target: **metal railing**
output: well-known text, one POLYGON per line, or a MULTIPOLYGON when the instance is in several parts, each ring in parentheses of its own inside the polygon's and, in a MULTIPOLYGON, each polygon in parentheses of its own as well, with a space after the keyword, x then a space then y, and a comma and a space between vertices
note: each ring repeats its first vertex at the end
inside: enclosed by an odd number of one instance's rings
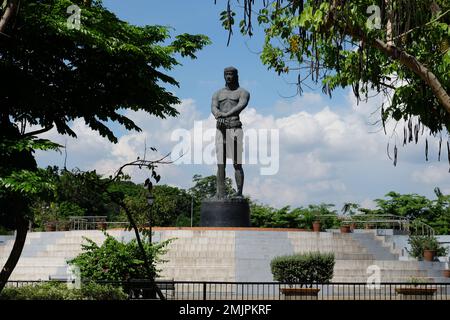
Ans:
MULTIPOLYGON (((191 281, 155 281, 167 300, 450 300, 450 283, 381 283, 377 284, 357 283, 334 283, 312 284, 268 282, 213 282, 191 281)), ((149 295, 144 292, 151 290, 150 281, 128 281, 126 282, 101 282, 99 283, 121 286, 128 294, 130 300, 148 299, 149 295)), ((7 287, 19 287, 25 285, 36 285, 44 281, 8 281, 7 287)))
MULTIPOLYGON (((105 216, 70 216, 68 223, 64 222, 59 223, 68 226, 67 230, 98 230, 112 228, 125 228, 129 226, 129 222, 125 221, 106 221, 107 217, 105 216)), ((62 230, 62 228, 58 228, 58 222, 56 230, 62 230)))
POLYGON ((416 219, 417 220, 411 220, 407 217, 389 214, 364 214, 344 215, 342 216, 325 214, 327 215, 319 215, 316 217, 319 221, 321 217, 335 217, 344 225, 350 225, 354 224, 357 228, 361 226, 366 228, 369 227, 390 229, 389 228, 405 231, 408 234, 412 234, 434 236, 435 232, 433 228, 425 223, 416 219))
POLYGON ((71 216, 69 217, 70 225, 70 229, 73 230, 83 230, 98 229, 102 229, 102 227, 106 228, 106 216, 71 216))
POLYGON ((180 282, 178 281, 173 283, 174 291, 162 290, 167 299, 180 300, 450 300, 450 283, 423 283, 419 284, 403 283, 381 283, 377 285, 367 285, 367 283, 344 283, 312 284, 293 284, 273 282, 264 283, 252 282, 180 282))
POLYGON ((409 232, 410 220, 405 217, 387 214, 374 215, 362 214, 356 214, 351 216, 346 216, 342 221, 343 224, 352 224, 368 226, 372 226, 377 229, 381 227, 386 228, 390 228, 397 229, 403 231, 409 232))

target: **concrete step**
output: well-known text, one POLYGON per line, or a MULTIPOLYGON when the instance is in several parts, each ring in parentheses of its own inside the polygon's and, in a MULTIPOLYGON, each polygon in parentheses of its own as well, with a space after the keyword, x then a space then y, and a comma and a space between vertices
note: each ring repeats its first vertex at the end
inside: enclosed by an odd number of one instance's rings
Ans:
POLYGON ((219 256, 225 256, 234 257, 235 255, 235 250, 226 250, 222 251, 216 250, 191 250, 187 249, 183 250, 171 250, 169 249, 166 254, 168 256, 183 256, 190 257, 188 256, 197 257, 219 256))
MULTIPOLYGON (((50 251, 55 251, 68 250, 66 251, 78 250, 82 248, 80 243, 76 244, 62 244, 64 245, 57 244, 37 245, 24 246, 23 252, 29 252, 50 251)), ((8 252, 4 252, 5 254, 10 252, 10 250, 6 251, 8 252)))
POLYGON ((341 239, 332 237, 323 238, 319 237, 315 239, 291 239, 291 243, 294 248, 303 247, 306 249, 328 248, 331 250, 344 252, 348 251, 353 252, 363 252, 368 253, 365 247, 361 246, 359 242, 350 237, 346 237, 341 239))
MULTIPOLYGON (((381 270, 380 273, 381 276, 398 277, 405 277, 412 276, 423 277, 427 277, 429 276, 427 272, 423 270, 381 270)), ((351 275, 352 276, 363 277, 367 278, 373 274, 374 273, 368 273, 367 274, 365 270, 353 270, 339 269, 335 269, 333 274, 335 275, 333 276, 347 276, 351 275)))
POLYGON ((356 241, 352 239, 346 240, 326 239, 290 239, 290 242, 294 245, 299 244, 316 245, 314 244, 328 245, 332 245, 349 246, 353 246, 362 248, 363 246, 359 243, 356 241))
MULTIPOLYGON (((381 254, 388 250, 384 242, 370 235, 339 234, 304 232, 202 230, 161 230, 154 233, 153 240, 178 238, 169 245, 167 254, 162 257, 168 263, 159 265, 163 270, 162 274, 177 280, 240 281, 272 281, 270 270, 270 260, 275 256, 309 251, 334 252, 336 257, 335 272, 335 279, 351 282, 358 281, 365 282, 370 274, 365 273, 369 265, 378 265, 381 269, 382 281, 410 281, 412 276, 420 278, 442 279, 443 263, 391 260, 392 256, 381 254)), ((20 261, 13 279, 24 280, 42 279, 47 280, 49 275, 66 275, 67 269, 65 261, 73 258, 82 252, 83 235, 101 245, 105 238, 102 232, 93 230, 47 233, 30 233, 20 261)), ((2 237, 4 242, 0 244, 0 263, 6 260, 15 237, 2 237)), ((134 238, 133 232, 116 231, 108 233, 120 240, 134 238)))
POLYGON ((368 260, 373 259, 373 256, 369 254, 359 253, 342 253, 339 252, 335 253, 335 259, 338 260, 368 260))
POLYGON ((171 269, 169 268, 161 272, 160 276, 163 277, 173 279, 176 281, 217 281, 217 279, 222 279, 221 281, 235 281, 234 273, 235 274, 234 268, 182 268, 184 269, 176 268, 171 269))
POLYGON ((67 265, 63 265, 59 266, 21 266, 14 269, 13 273, 17 275, 18 274, 39 274, 37 273, 46 274, 53 274, 62 273, 66 274, 67 270, 67 265))
POLYGON ((227 238, 223 239, 217 238, 179 238, 173 240, 173 243, 181 243, 193 245, 208 244, 219 244, 223 245, 232 244, 236 243, 234 238, 227 238))
POLYGON ((373 260, 367 259, 369 260, 355 260, 351 261, 337 260, 336 259, 335 268, 338 267, 350 269, 361 269, 366 268, 371 265, 375 265, 383 269, 398 269, 402 270, 407 269, 413 270, 417 269, 438 270, 442 270, 445 264, 441 262, 431 262, 409 261, 373 260))
POLYGON ((57 251, 43 251, 36 253, 35 257, 41 258, 48 257, 63 257, 69 259, 75 258, 75 257, 81 253, 83 253, 82 252, 81 248, 79 251, 74 251, 76 250, 70 251, 63 250, 57 251))
MULTIPOLYGON (((358 276, 337 276, 333 278, 331 282, 345 282, 350 283, 354 282, 359 283, 366 283, 368 279, 366 278, 368 277, 358 276)), ((411 283, 412 280, 410 276, 383 276, 382 274, 381 278, 381 282, 391 283, 411 283)), ((417 281, 421 281, 429 283, 434 283, 435 279, 432 277, 427 277, 423 276, 425 277, 414 277, 416 282, 417 281)))
POLYGON ((383 245, 383 242, 379 241, 372 233, 352 233, 352 237, 362 245, 362 246, 366 248, 368 252, 374 256, 378 260, 398 260, 399 256, 391 252, 389 248, 383 245))
POLYGON ((294 251, 297 252, 301 252, 305 253, 310 252, 325 252, 344 253, 355 254, 360 253, 369 254, 366 249, 361 249, 353 247, 330 246, 329 246, 293 246, 294 251))
MULTIPOLYGON (((65 265, 66 263, 66 259, 62 257, 48 257, 43 259, 41 258, 37 258, 21 257, 18 262, 17 267, 26 266, 48 266, 65 265)), ((6 259, 0 259, 0 265, 4 265, 6 263, 6 259)))
POLYGON ((391 253, 398 255, 399 257, 406 252, 403 251, 404 248, 401 246, 397 246, 395 242, 393 240, 393 236, 391 235, 376 235, 375 238, 382 242, 385 245, 383 246, 387 246, 391 253))
POLYGON ((351 239, 351 238, 350 234, 337 233, 325 232, 303 232, 299 231, 301 232, 289 232, 288 235, 289 238, 325 238, 344 239, 351 239))
POLYGON ((173 250, 192 251, 234 251, 235 246, 232 244, 221 245, 219 244, 205 244, 189 245, 181 243, 173 243, 168 246, 169 250, 173 250))
POLYGON ((225 258, 234 259, 235 255, 235 253, 231 251, 190 251, 192 252, 184 251, 168 251, 164 256, 163 254, 164 259, 181 258, 218 258, 222 257, 225 258))
MULTIPOLYGON (((195 238, 199 237, 222 238, 220 239, 227 238, 234 238, 237 232, 232 230, 231 231, 221 230, 164 230, 164 232, 159 231, 155 231, 155 235, 159 233, 159 234, 163 233, 163 238, 167 239, 172 238, 191 238, 195 237, 195 238)), ((259 232, 255 232, 256 237, 259 232)))
MULTIPOLYGON (((163 264, 163 266, 198 266, 196 265, 206 266, 210 265, 214 266, 233 265, 234 263, 235 262, 230 259, 226 258, 214 258, 210 257, 206 258, 205 257, 201 258, 191 257, 173 257, 167 260, 170 260, 163 264)), ((162 259, 166 259, 165 257, 162 259)))
MULTIPOLYGON (((51 244, 54 245, 76 245, 86 244, 90 243, 86 240, 82 238, 63 238, 54 243, 51 244)), ((89 239, 91 240, 98 244, 102 244, 104 242, 105 238, 95 238, 93 239, 89 239)))
POLYGON ((49 251, 55 251, 68 250, 66 251, 80 250, 82 249, 82 245, 81 243, 77 243, 75 244, 54 244, 48 245, 44 247, 44 250, 49 251))
POLYGON ((164 269, 164 273, 174 273, 178 275, 186 274, 188 273, 192 273, 203 274, 201 273, 215 274, 219 275, 223 273, 231 273, 231 271, 234 275, 234 266, 230 265, 226 265, 222 266, 213 266, 215 267, 207 266, 194 266, 196 267, 191 266, 175 267, 168 266, 164 269))
POLYGON ((45 281, 49 280, 49 276, 47 273, 43 274, 30 274, 25 275, 21 274, 22 275, 15 275, 14 273, 10 276, 9 281, 45 281))

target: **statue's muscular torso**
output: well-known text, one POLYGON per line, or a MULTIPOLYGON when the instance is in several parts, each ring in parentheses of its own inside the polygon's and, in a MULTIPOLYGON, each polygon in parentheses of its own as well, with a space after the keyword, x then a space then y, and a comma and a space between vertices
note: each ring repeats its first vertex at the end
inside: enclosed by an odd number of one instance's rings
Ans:
MULTIPOLYGON (((213 104, 215 103, 218 111, 225 113, 229 112, 235 107, 239 104, 246 106, 248 102, 249 97, 249 93, 244 89, 240 87, 234 90, 230 90, 229 88, 224 88, 216 92, 213 97, 213 104)), ((239 115, 240 111, 226 117, 227 121, 234 126, 241 126, 239 115)))

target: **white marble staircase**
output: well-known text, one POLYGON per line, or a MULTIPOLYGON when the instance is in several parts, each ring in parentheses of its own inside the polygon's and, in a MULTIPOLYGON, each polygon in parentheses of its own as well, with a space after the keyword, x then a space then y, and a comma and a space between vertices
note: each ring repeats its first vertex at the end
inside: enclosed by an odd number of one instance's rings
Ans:
MULTIPOLYGON (((279 230, 275 231, 257 230, 213 230, 199 229, 161 229, 156 230, 153 237, 154 241, 176 239, 169 244, 167 254, 162 258, 169 261, 160 265, 162 278, 184 281, 251 281, 264 282, 273 281, 270 269, 270 260, 275 256, 309 251, 334 252, 336 259, 333 282, 366 282, 371 273, 367 272, 369 266, 375 265, 380 267, 381 282, 409 282, 413 278, 431 282, 449 282, 448 278, 441 278, 443 263, 436 262, 398 261, 396 252, 373 234, 344 234, 333 232, 300 232, 279 230)), ((16 268, 9 280, 44 280, 67 277, 68 271, 67 261, 80 253, 84 235, 99 244, 106 238, 101 231, 91 231, 39 232, 30 233, 27 238, 23 253, 16 268)), ((14 236, 0 236, 0 267, 5 263, 13 244, 14 236)), ((115 230, 108 232, 115 237, 127 241, 133 238, 134 233, 115 230)))

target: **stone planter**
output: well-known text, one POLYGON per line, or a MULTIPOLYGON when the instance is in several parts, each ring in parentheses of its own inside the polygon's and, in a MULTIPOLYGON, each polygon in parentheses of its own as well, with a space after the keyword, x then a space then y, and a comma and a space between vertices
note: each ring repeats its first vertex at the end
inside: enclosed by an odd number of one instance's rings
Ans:
POLYGON ((45 231, 47 232, 51 232, 56 231, 56 223, 54 222, 47 222, 45 225, 45 231))
POLYGON ((435 250, 429 250, 425 249, 423 254, 424 256, 424 261, 433 261, 435 256, 436 252, 435 250))
POLYGON ((280 290, 283 296, 284 301, 285 300, 317 300, 318 298, 318 294, 320 290, 319 288, 281 288, 280 290))
POLYGON ((320 232, 321 228, 321 224, 320 221, 314 221, 313 224, 313 231, 316 232, 320 232))
POLYGON ((105 230, 107 229, 107 225, 106 221, 99 221, 101 222, 97 222, 96 227, 99 230, 105 230))
POLYGON ((407 287, 403 288, 395 288, 395 292, 403 297, 402 298, 402 299, 407 300, 432 300, 437 290, 437 288, 428 288, 410 287, 407 287))
POLYGON ((57 224, 57 230, 62 231, 69 231, 70 229, 70 223, 68 222, 61 222, 57 224))

